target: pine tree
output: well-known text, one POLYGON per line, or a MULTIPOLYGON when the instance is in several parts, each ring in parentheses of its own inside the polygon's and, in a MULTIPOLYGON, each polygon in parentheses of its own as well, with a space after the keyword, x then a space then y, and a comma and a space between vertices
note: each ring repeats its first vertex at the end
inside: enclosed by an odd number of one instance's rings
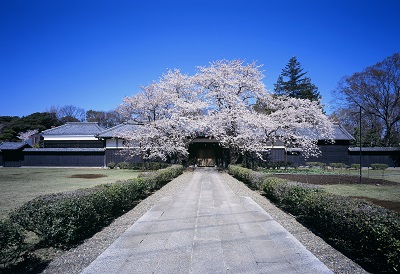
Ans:
POLYGON ((274 90, 277 95, 284 95, 295 98, 304 99, 308 99, 312 101, 317 101, 321 99, 321 95, 318 91, 318 89, 315 85, 311 83, 311 79, 304 76, 308 73, 303 71, 303 69, 295 56, 290 59, 288 64, 286 66, 282 71, 281 75, 279 76, 276 84, 274 84, 274 90))

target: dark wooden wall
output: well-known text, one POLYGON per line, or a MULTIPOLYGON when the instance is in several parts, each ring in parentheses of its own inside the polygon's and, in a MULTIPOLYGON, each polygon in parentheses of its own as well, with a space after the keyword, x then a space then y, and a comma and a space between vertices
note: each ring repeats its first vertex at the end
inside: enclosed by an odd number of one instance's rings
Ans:
POLYGON ((105 164, 104 159, 104 151, 100 152, 82 152, 78 151, 72 152, 62 152, 64 151, 56 152, 47 152, 43 151, 39 152, 25 152, 25 157, 23 163, 24 166, 51 166, 80 167, 78 166, 87 167, 103 167, 105 164))
MULTIPOLYGON (((399 167, 400 165, 400 153, 398 152, 393 151, 391 152, 362 152, 361 156, 362 166, 367 167, 368 167, 375 163, 386 164, 390 167, 399 167)), ((349 152, 349 157, 351 165, 352 164, 359 164, 360 162, 360 157, 359 152, 355 152, 351 151, 353 152, 349 152)))
POLYGON ((6 167, 20 167, 23 165, 24 155, 21 148, 21 150, 5 150, 0 153, 0 165, 6 167))
POLYGON ((132 157, 128 157, 127 155, 123 153, 123 149, 107 149, 105 152, 105 163, 106 165, 111 162, 117 163, 124 162, 128 162, 137 163, 141 162, 141 160, 139 156, 132 157))
POLYGON ((327 164, 334 163, 343 163, 349 166, 350 162, 348 149, 348 145, 334 144, 329 145, 320 145, 319 147, 322 154, 318 157, 310 157, 306 159, 301 155, 288 155, 288 161, 294 164, 294 166, 302 166, 306 165, 306 162, 319 162, 327 164))

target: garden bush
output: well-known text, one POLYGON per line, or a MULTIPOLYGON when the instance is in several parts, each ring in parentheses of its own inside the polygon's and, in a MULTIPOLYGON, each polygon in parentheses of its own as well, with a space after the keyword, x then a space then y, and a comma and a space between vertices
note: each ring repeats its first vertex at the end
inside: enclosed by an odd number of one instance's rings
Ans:
POLYGON ((115 165, 119 168, 122 169, 142 170, 153 170, 164 169, 170 166, 171 166, 171 164, 160 162, 143 162, 137 163, 125 162, 121 162, 115 165))
POLYGON ((14 223, 8 219, 0 220, 0 265, 2 268, 6 268, 16 263, 20 259, 22 255, 26 253, 28 249, 28 245, 26 243, 26 235, 22 227, 14 223))
POLYGON ((319 162, 306 162, 306 165, 312 167, 323 168, 327 165, 325 163, 319 162))
POLYGON ((354 169, 359 170, 360 168, 360 164, 351 164, 351 168, 354 169))
POLYGON ((371 164, 371 168, 374 170, 384 170, 388 168, 388 165, 387 164, 375 163, 373 164, 371 164))
MULTIPOLYGON (((331 243, 370 271, 375 272, 398 272, 400 268, 400 221, 399 214, 359 199, 345 197, 327 193, 322 189, 314 185, 286 181, 271 177, 266 177, 263 181, 262 188, 267 196, 279 206, 288 211, 331 243)), ((254 176, 249 176, 253 171, 229 166, 229 173, 240 180, 242 176, 248 185, 261 185, 257 182, 250 182, 254 176)))
POLYGON ((347 165, 343 163, 330 163, 329 166, 331 166, 333 168, 340 168, 342 169, 347 167, 347 165))
POLYGON ((264 179, 268 177, 269 175, 258 172, 236 165, 230 165, 228 168, 228 172, 234 177, 248 185, 249 187, 254 188, 259 188, 259 186, 263 184, 264 179))
POLYGON ((280 178, 274 177, 267 173, 259 172, 255 171, 235 165, 229 165, 228 170, 229 174, 248 185, 250 188, 262 190, 265 185, 271 185, 277 183, 286 182, 286 180, 280 178))
POLYGON ((278 170, 282 168, 283 167, 289 167, 293 165, 293 163, 288 161, 278 161, 276 162, 268 162, 265 164, 264 165, 266 169, 271 169, 275 170, 278 169, 278 170))
POLYGON ((266 190, 270 191, 274 188, 279 184, 281 184, 285 182, 287 182, 287 180, 281 178, 275 177, 269 177, 265 179, 263 183, 258 189, 261 190, 268 189, 266 190))
POLYGON ((133 166, 133 163, 127 162, 119 162, 116 166, 117 168, 124 169, 131 169, 131 166, 133 166))
POLYGON ((178 166, 174 166, 151 173, 148 177, 122 181, 112 184, 105 184, 92 188, 62 193, 41 196, 26 203, 10 215, 11 220, 20 225, 25 229, 33 232, 37 234, 43 245, 52 246, 70 246, 92 235, 124 212, 134 207, 138 200, 148 195, 151 191, 164 185, 168 182, 182 173, 184 167, 178 166))
POLYGON ((111 169, 113 169, 118 165, 114 162, 111 162, 107 164, 107 167, 111 169))

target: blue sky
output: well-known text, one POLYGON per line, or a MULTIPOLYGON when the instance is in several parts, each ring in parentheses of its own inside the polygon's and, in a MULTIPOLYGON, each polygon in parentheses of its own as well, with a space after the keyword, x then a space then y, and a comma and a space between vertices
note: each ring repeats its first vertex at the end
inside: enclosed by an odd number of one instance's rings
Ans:
POLYGON ((86 110, 110 110, 116 108, 125 96, 129 96, 140 90, 140 86, 146 85, 159 78, 167 69, 179 68, 183 73, 193 74, 197 66, 205 66, 213 61, 221 59, 241 59, 263 65, 266 86, 270 90, 290 58, 295 55, 312 81, 319 89, 329 114, 333 105, 331 92, 343 76, 350 75, 378 62, 400 50, 400 0, 354 1, 348 0, 324 1, 254 0, 234 1, 230 0, 142 1, 36 0, 0 0, 0 116, 25 116, 35 112, 41 112, 53 106, 75 105, 86 110))

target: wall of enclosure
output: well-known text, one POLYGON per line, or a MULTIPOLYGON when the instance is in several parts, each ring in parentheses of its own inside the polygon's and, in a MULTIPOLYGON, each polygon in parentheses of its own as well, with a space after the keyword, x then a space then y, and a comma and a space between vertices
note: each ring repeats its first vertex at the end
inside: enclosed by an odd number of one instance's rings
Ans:
POLYGON ((111 162, 117 163, 124 162, 138 163, 141 162, 141 158, 137 156, 133 157, 130 157, 125 154, 123 149, 107 149, 105 152, 105 165, 106 165, 111 162))
MULTIPOLYGON (((127 162, 137 163, 141 161, 140 157, 128 157, 123 153, 123 149, 83 148, 26 148, 23 150, 6 150, 0 151, 0 166, 7 167, 34 166, 41 166, 92 167, 103 167, 112 162, 116 163, 127 162)), ((302 156, 300 151, 292 150, 285 155, 285 149, 281 148, 275 148, 269 151, 267 157, 269 162, 283 162, 287 160, 292 166, 301 166, 306 165, 306 162, 321 162, 326 164, 335 163, 343 163, 347 165, 356 164, 360 164, 360 156, 358 148, 349 148, 348 145, 337 143, 333 145, 320 145, 322 155, 319 157, 311 157, 306 159, 302 156)), ((383 148, 380 152, 376 147, 367 151, 362 151, 361 158, 362 166, 367 167, 375 163, 386 164, 390 167, 400 167, 400 148, 383 148)), ((229 151, 224 151, 216 154, 216 165, 223 166, 221 161, 229 156, 229 151)), ((195 151, 191 151, 191 155, 196 155, 195 151)))
POLYGON ((26 149, 23 164, 23 166, 38 166, 61 167, 102 167, 105 165, 104 160, 104 150, 87 150, 83 151, 77 150, 73 151, 69 150, 62 150, 32 149, 26 149))
POLYGON ((0 152, 0 166, 7 167, 19 167, 23 165, 24 154, 23 154, 22 150, 5 150, 0 152))
MULTIPOLYGON (((371 164, 377 163, 389 165, 387 166, 392 167, 399 167, 400 165, 400 149, 396 151, 362 151, 361 156, 361 162, 362 166, 367 167, 371 166, 371 164)), ((355 151, 349 151, 349 154, 350 164, 360 164, 360 153, 361 152, 353 150, 355 151)))
POLYGON ((343 163, 349 166, 350 162, 348 149, 348 145, 344 144, 340 144, 339 142, 335 144, 318 145, 322 154, 318 157, 312 157, 306 158, 301 155, 301 152, 288 152, 287 159, 293 166, 305 166, 307 162, 319 162, 327 164, 334 163, 343 163))

